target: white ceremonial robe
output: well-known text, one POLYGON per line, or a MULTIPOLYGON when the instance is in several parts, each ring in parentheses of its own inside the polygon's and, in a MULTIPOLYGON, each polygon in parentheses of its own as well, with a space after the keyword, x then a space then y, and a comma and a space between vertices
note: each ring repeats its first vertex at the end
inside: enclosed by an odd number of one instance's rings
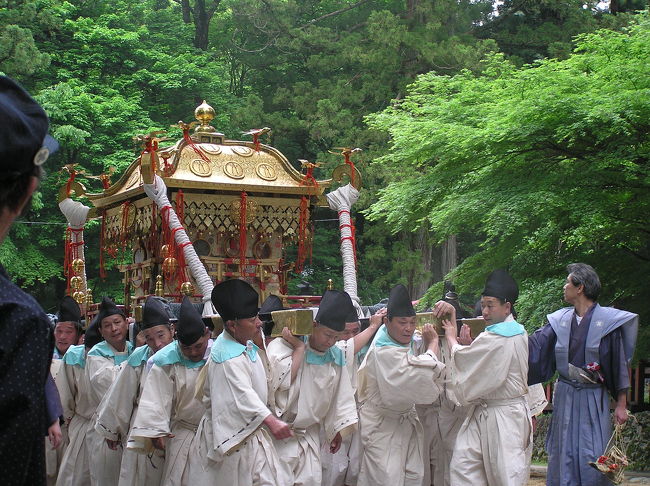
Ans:
POLYGON ((263 420, 272 413, 266 405, 268 394, 267 379, 263 360, 252 343, 246 347, 236 342, 225 330, 215 341, 211 355, 205 367, 207 375, 203 389, 196 391, 202 394, 206 410, 192 445, 193 454, 190 461, 190 480, 192 484, 220 486, 287 486, 277 454, 269 433, 263 426, 263 420))
POLYGON ((415 356, 410 347, 399 345, 389 337, 386 328, 381 326, 359 370, 358 398, 360 403, 360 419, 363 454, 358 482, 359 486, 421 486, 423 478, 423 430, 415 409, 416 404, 429 404, 434 402, 440 394, 445 365, 429 353, 415 356))
POLYGON ((146 363, 151 354, 150 348, 146 345, 135 350, 123 365, 116 379, 109 389, 98 409, 95 430, 102 438, 120 442, 123 450, 119 475, 118 486, 158 486, 161 481, 164 464, 164 454, 160 451, 155 451, 148 457, 126 448, 128 435, 137 412, 139 398, 141 391, 141 385, 146 377, 146 363))
POLYGON ((111 386, 116 379, 121 369, 133 348, 131 343, 127 341, 124 352, 117 352, 107 341, 102 341, 89 351, 86 360, 86 371, 90 382, 91 396, 95 405, 95 413, 92 419, 94 424, 88 431, 86 442, 90 466, 91 485, 96 486, 117 486, 119 479, 121 459, 123 450, 120 446, 115 450, 110 449, 106 443, 104 438, 97 433, 94 426, 97 418, 96 412, 111 386))
MULTIPOLYGON (((435 402, 429 405, 415 405, 424 430, 424 471, 423 486, 450 486, 450 466, 457 433, 465 418, 467 410, 458 403, 447 384, 447 375, 449 368, 445 367, 443 391, 435 402)), ((441 336, 440 349, 440 360, 446 364, 449 360, 449 354, 445 339, 441 336)))
POLYGON ((333 347, 322 353, 311 349, 307 338, 305 355, 296 376, 295 381, 291 384, 291 372, 293 348, 283 339, 279 338, 270 343, 267 349, 267 354, 272 372, 269 401, 273 412, 279 418, 292 426, 294 436, 284 440, 274 441, 279 456, 290 484, 301 486, 320 486, 322 471, 321 461, 320 428, 324 428, 326 442, 331 442, 338 432, 343 438, 355 430, 358 419, 353 391, 345 362, 345 354, 337 347, 333 347))
POLYGON ((469 406, 466 417, 457 435, 451 466, 451 486, 469 485, 474 486, 524 486, 528 480, 528 471, 526 451, 531 441, 532 429, 526 397, 527 389, 528 351, 526 333, 507 337, 485 330, 468 346, 455 345, 451 352, 451 357, 448 369, 451 389, 460 404, 469 406))
MULTIPOLYGON (((53 486, 56 482, 60 465, 68 443, 69 442, 67 422, 61 425, 62 440, 60 445, 56 449, 52 448, 49 438, 45 436, 45 459, 47 486, 53 486)), ((61 392, 58 385, 57 378, 62 366, 62 358, 56 349, 50 367, 50 373, 54 381, 60 396, 61 392)))
MULTIPOLYGON (((145 381, 138 408, 126 450, 138 451, 140 456, 146 459, 146 454, 159 453, 151 444, 151 439, 169 434, 175 437, 166 438, 162 479, 158 484, 166 486, 190 486, 188 462, 191 454, 195 455, 197 451, 191 449, 190 445, 195 436, 199 423, 205 412, 205 405, 195 397, 196 382, 206 361, 192 362, 184 358, 176 341, 171 343, 154 355, 151 368, 145 381)), ((210 351, 210 342, 206 352, 206 358, 210 351)))
MULTIPOLYGON (((330 443, 326 439, 322 426, 320 436, 321 444, 322 486, 355 486, 358 478, 361 456, 361 443, 359 425, 357 423, 357 430, 343 437, 338 451, 334 454, 330 453, 330 443)), ((355 405, 356 401, 357 376, 360 360, 354 353, 354 338, 337 342, 336 346, 344 352, 351 385, 355 393, 355 405)))
POLYGON ((68 431, 68 443, 60 465, 56 483, 57 486, 90 486, 90 477, 89 464, 86 441, 88 431, 93 425, 91 420, 96 407, 91 395, 90 383, 85 368, 85 350, 84 345, 70 346, 57 375, 57 387, 59 391, 68 431))

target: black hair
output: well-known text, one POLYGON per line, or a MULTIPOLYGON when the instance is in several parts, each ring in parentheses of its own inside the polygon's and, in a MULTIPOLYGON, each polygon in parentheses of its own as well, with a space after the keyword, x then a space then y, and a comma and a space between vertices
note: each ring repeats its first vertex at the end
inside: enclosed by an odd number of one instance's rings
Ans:
POLYGON ((583 263, 572 263, 567 266, 567 270, 572 284, 575 286, 583 285, 584 296, 593 301, 597 301, 601 290, 601 284, 597 273, 590 265, 583 263))
MULTIPOLYGON (((28 189, 32 177, 36 177, 40 180, 44 174, 41 166, 35 166, 29 172, 20 174, 14 173, 0 177, 0 212, 6 208, 12 211, 17 210, 24 196, 28 189)), ((31 204, 25 205, 25 211, 29 210, 31 204)))

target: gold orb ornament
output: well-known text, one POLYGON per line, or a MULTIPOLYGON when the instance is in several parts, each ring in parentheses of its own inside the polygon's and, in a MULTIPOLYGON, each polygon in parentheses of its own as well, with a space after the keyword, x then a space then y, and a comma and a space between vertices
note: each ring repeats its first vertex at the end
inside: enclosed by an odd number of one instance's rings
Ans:
POLYGON ((176 270, 178 266, 178 264, 176 258, 171 257, 167 257, 163 262, 162 266, 163 270, 166 274, 173 274, 176 270))
POLYGON ((84 292, 80 291, 77 291, 72 294, 73 299, 80 305, 86 302, 85 301, 86 296, 84 292))
POLYGON ((164 259, 168 258, 170 255, 170 246, 166 244, 164 245, 162 245, 160 253, 161 257, 164 259))
POLYGON ((76 274, 80 274, 83 271, 85 264, 83 259, 77 258, 72 261, 71 265, 73 270, 76 274))
POLYGON ((194 292, 194 288, 190 281, 186 281, 181 284, 181 293, 187 296, 191 296, 194 292))
POLYGON ((70 280, 70 285, 72 289, 77 290, 81 289, 83 283, 83 279, 79 276, 72 276, 70 280))

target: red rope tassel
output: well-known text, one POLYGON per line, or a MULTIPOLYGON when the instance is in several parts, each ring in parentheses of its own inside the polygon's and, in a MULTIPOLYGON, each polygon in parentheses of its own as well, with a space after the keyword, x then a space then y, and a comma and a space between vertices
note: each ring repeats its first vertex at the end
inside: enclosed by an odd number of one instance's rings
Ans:
POLYGON ((151 224, 150 237, 148 241, 148 249, 150 254, 156 250, 158 246, 158 216, 156 203, 152 201, 151 214, 151 224))
POLYGON ((70 175, 66 184, 66 196, 70 198, 71 186, 75 179, 76 173, 75 169, 70 169, 70 175))
POLYGON ((179 221, 181 225, 184 225, 184 195, 182 190, 177 191, 176 200, 176 211, 179 221))
POLYGON ((314 168, 313 166, 309 166, 306 173, 304 179, 300 183, 314 188, 314 194, 318 194, 318 187, 319 187, 318 183, 313 175, 314 168))
POLYGON ((103 174, 99 176, 102 184, 103 189, 105 190, 109 188, 111 184, 110 180, 110 176, 107 174, 103 174))
POLYGON ((189 128, 183 130, 183 138, 199 157, 201 157, 204 161, 209 162, 208 158, 199 147, 196 146, 196 145, 191 138, 190 134, 189 133, 189 128))
POLYGON ((79 229, 68 227, 66 231, 64 257, 64 275, 66 276, 67 284, 66 293, 69 294, 71 289, 70 282, 71 279, 76 273, 73 268, 72 263, 75 259, 79 258, 79 252, 78 248, 84 244, 83 240, 76 242, 72 242, 72 235, 83 231, 83 227, 79 229))
POLYGON ((306 234, 308 214, 308 198, 304 196, 301 198, 299 220, 298 249, 297 259, 295 267, 296 272, 299 273, 303 270, 303 265, 306 258, 306 252, 307 248, 306 243, 306 234))
POLYGON ((351 155, 348 153, 344 153, 344 163, 348 165, 350 168, 350 182, 353 186, 354 185, 355 175, 355 166, 353 162, 351 160, 351 155))
POLYGON ((244 271, 245 261, 247 249, 247 193, 243 190, 241 194, 240 205, 240 237, 239 246, 240 268, 240 272, 243 276, 244 271))
POLYGON ((178 273, 180 278, 178 283, 177 290, 180 290, 180 286, 185 282, 190 280, 186 271, 186 263, 184 253, 184 248, 189 245, 192 245, 192 242, 188 241, 178 246, 178 261, 179 269, 178 273))
POLYGON ((99 269, 100 277, 103 281, 106 277, 104 254, 106 250, 105 247, 106 222, 106 212, 105 208, 102 212, 102 219, 100 233, 100 241, 99 264, 99 269))
POLYGON ((122 254, 122 259, 124 260, 127 244, 128 239, 129 225, 129 214, 131 207, 131 201, 125 201, 122 206, 122 218, 120 235, 122 254))

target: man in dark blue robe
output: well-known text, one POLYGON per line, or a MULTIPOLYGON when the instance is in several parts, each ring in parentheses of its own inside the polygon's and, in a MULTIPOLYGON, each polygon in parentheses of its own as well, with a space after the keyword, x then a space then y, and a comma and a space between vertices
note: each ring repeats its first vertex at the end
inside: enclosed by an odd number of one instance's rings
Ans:
POLYGON ((638 315, 609 307, 601 307, 597 302, 601 287, 598 276, 591 266, 577 262, 566 267, 569 273, 564 286, 564 300, 573 306, 561 309, 547 316, 548 323, 529 337, 529 385, 550 380, 556 371, 559 375, 554 394, 552 419, 546 442, 549 459, 546 486, 598 486, 611 484, 604 476, 588 464, 603 454, 611 435, 610 396, 616 403, 614 418, 620 425, 627 420, 626 399, 630 382, 628 367, 633 354, 638 326, 638 315))
MULTIPOLYGON (((45 462, 43 442, 51 417, 46 417, 46 384, 53 347, 49 320, 37 302, 13 283, 0 265, 0 468, 4 485, 45 485, 45 462)), ((48 120, 44 111, 25 91, 9 78, 0 75, 0 243, 4 239, 16 218, 30 205, 31 197, 38 185, 41 174, 41 166, 57 145, 47 134, 48 120)))

